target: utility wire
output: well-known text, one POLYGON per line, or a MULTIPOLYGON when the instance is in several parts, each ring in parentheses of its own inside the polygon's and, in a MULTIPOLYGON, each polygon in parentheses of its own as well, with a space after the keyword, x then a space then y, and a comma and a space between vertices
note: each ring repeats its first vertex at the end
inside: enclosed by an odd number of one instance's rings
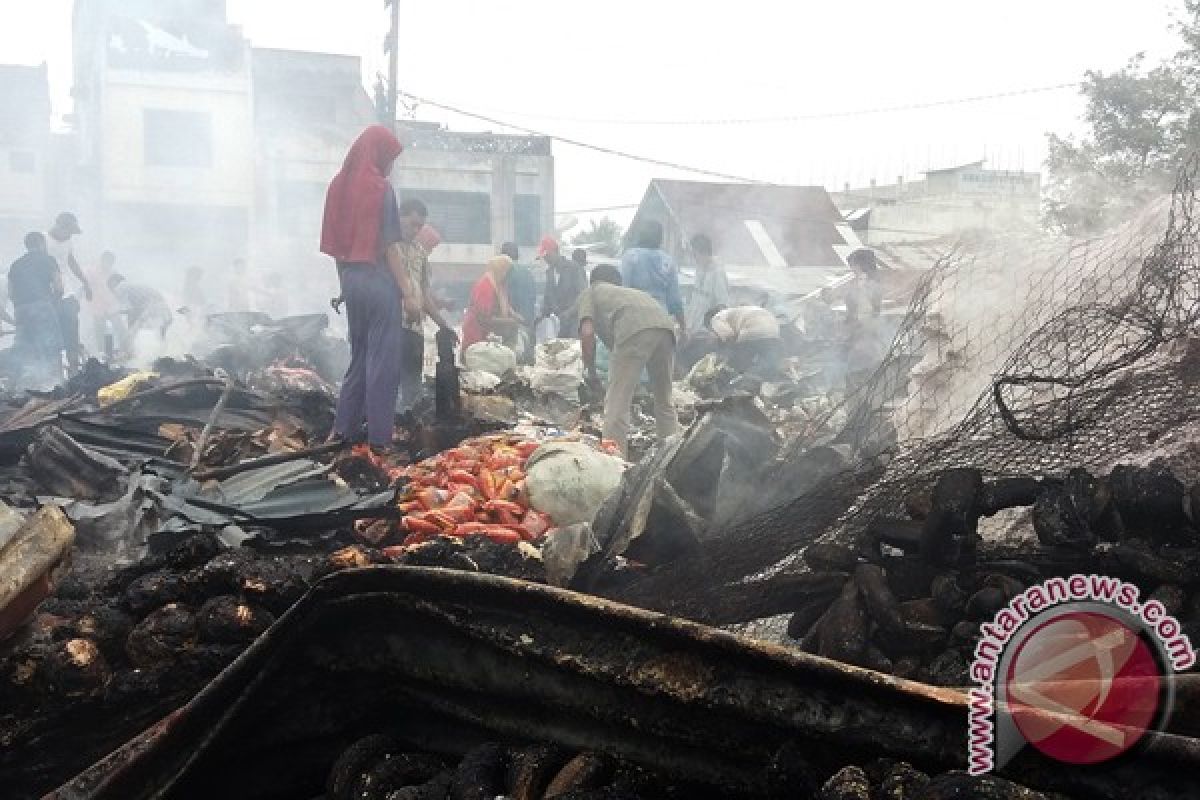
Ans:
POLYGON ((1078 81, 960 98, 852 110, 795 115, 751 118, 703 119, 682 120, 678 119, 638 120, 622 119, 566 117, 515 111, 490 110, 494 113, 527 118, 570 123, 639 126, 710 126, 774 124, 854 117, 963 105, 1078 88, 1081 84, 1078 81))
POLYGON ((765 185, 775 185, 769 182, 741 176, 718 172, 625 152, 573 139, 550 134, 441 103, 400 90, 398 94, 411 100, 467 117, 519 131, 529 135, 546 137, 561 143, 631 160, 706 176, 746 183, 765 185))
POLYGON ((564 211, 556 211, 555 214, 560 215, 593 213, 633 209, 640 207, 638 203, 612 206, 568 210, 564 211))

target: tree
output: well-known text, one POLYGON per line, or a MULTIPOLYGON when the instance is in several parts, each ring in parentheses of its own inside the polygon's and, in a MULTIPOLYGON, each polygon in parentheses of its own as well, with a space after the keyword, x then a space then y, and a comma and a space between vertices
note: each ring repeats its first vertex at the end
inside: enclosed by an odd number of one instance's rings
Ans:
POLYGON ((1148 70, 1143 53, 1133 57, 1125 67, 1110 74, 1089 70, 1081 87, 1088 104, 1084 119, 1090 131, 1082 138, 1048 135, 1048 180, 1044 219, 1050 227, 1069 234, 1089 234, 1104 230, 1150 198, 1170 188, 1180 167, 1200 142, 1200 0, 1185 0, 1186 19, 1177 26, 1186 46, 1177 55, 1148 70))
POLYGON ((598 221, 594 219, 590 221, 590 227, 574 236, 571 241, 572 245, 577 247, 594 244, 602 245, 596 249, 598 253, 609 256, 616 256, 619 252, 624 230, 613 218, 606 216, 598 221))

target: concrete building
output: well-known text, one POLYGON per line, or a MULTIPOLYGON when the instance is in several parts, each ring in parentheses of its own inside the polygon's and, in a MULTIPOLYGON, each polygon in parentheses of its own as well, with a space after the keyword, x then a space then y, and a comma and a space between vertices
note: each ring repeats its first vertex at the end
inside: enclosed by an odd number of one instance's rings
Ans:
POLYGON ((866 244, 879 245, 926 241, 980 229, 1037 228, 1040 213, 1041 189, 1039 173, 985 169, 983 160, 950 168, 927 171, 923 180, 906 182, 899 178, 894 184, 847 190, 832 195, 834 201, 866 244))
POLYGON ((227 23, 224 0, 79 0, 75 5, 74 32, 76 167, 75 194, 82 223, 90 240, 119 250, 123 261, 145 269, 165 264, 223 262, 248 251, 255 197, 254 123, 248 46, 239 29, 227 23))
POLYGON ((287 265, 289 270, 310 266, 331 274, 327 258, 319 253, 318 246, 326 190, 356 136, 375 120, 375 110, 361 82, 361 62, 359 57, 285 50, 254 48, 252 54, 255 160, 255 227, 251 248, 251 262, 266 265, 287 265))
POLYGON ((46 65, 37 66, 0 65, 0 106, 5 110, 0 116, 0 239, 5 266, 23 250, 21 243, 23 235, 31 230, 43 229, 48 223, 52 177, 51 156, 52 151, 51 108, 46 65))
POLYGON ((507 240, 531 251, 521 259, 531 262, 541 235, 554 232, 554 164, 549 137, 452 132, 434 123, 401 121, 397 133, 406 148, 391 177, 400 197, 419 197, 429 208, 431 222, 442 233, 443 243, 432 257, 444 277, 463 282, 479 275, 482 265, 507 240))
MULTIPOLYGON (((146 272, 150 280, 165 266, 181 274, 160 280, 165 289, 180 285, 184 268, 194 263, 254 288, 275 273, 288 275, 306 310, 324 309, 336 275, 318 247, 325 191, 358 133, 377 120, 374 105, 363 87, 359 57, 250 47, 239 28, 228 24, 224 0, 76 0, 74 24, 75 84, 73 199, 92 249, 113 248, 127 269, 146 272), (229 275, 229 264, 236 258, 247 257, 249 275, 229 275)), ((462 283, 473 279, 502 242, 513 238, 530 248, 553 226, 553 162, 549 138, 456 133, 432 123, 398 122, 405 151, 391 175, 399 197, 421 197, 444 240, 433 257, 439 280, 462 283)))

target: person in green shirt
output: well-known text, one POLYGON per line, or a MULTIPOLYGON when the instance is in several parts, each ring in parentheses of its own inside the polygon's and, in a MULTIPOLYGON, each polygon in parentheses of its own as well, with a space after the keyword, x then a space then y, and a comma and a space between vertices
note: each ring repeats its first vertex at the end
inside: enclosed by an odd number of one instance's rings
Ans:
POLYGON ((596 341, 597 337, 610 352, 608 388, 605 393, 603 435, 617 444, 622 454, 626 456, 633 398, 643 370, 648 373, 658 437, 662 439, 677 433, 680 428, 671 399, 675 336, 674 322, 654 298, 643 291, 622 287, 620 271, 610 265, 602 265, 592 270, 590 287, 581 294, 578 303, 579 329, 584 363, 590 383, 600 382, 596 365, 596 341))

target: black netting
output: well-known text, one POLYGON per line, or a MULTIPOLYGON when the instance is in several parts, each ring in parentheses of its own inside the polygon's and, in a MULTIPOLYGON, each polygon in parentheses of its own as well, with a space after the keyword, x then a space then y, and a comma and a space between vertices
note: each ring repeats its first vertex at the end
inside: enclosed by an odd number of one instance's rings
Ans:
MULTIPOLYGON (((848 539, 876 518, 904 516, 904 499, 928 492, 939 474, 952 466, 978 467, 989 477, 1060 474, 1077 465, 1103 473, 1119 462, 1151 457, 1169 442, 1179 445, 1181 428, 1200 421, 1200 349, 1191 346, 1200 316, 1200 271, 1193 163, 1181 176, 1172 197, 1155 204, 1112 234, 1088 241, 1004 236, 966 238, 948 251, 922 279, 884 361, 870 379, 835 412, 846 417, 842 432, 833 443, 854 455, 845 471, 819 480, 808 479, 815 452, 812 441, 791 442, 763 492, 770 508, 715 536, 700 558, 667 568, 636 587, 637 601, 698 617, 727 616, 720 588, 736 586, 791 565, 804 546, 822 534, 848 539)), ((1185 468, 1181 478, 1199 479, 1185 468)))
POLYGON ((891 363, 920 354, 931 370, 922 370, 920 360, 908 372, 906 398, 889 414, 887 401, 904 393, 895 377, 904 373, 885 362, 859 400, 869 411, 856 413, 862 425, 847 430, 856 445, 866 448, 895 436, 894 455, 881 479, 870 487, 845 520, 851 529, 880 514, 900 515, 903 496, 928 490, 939 473, 952 466, 975 466, 990 476, 1059 474, 1076 465, 1103 471, 1154 446, 1163 435, 1200 418, 1196 383, 1187 345, 1200 320, 1200 271, 1192 169, 1182 175, 1170 203, 1158 203, 1112 235, 1087 242, 1045 242, 1024 248, 1001 243, 949 255, 928 275, 888 356, 891 363), (976 281, 992 270, 1004 271, 1012 295, 1007 307, 982 308, 976 281), (938 316, 948 302, 955 305, 949 320, 967 320, 949 328, 938 316), (958 401, 966 389, 977 398, 965 409, 958 401))

